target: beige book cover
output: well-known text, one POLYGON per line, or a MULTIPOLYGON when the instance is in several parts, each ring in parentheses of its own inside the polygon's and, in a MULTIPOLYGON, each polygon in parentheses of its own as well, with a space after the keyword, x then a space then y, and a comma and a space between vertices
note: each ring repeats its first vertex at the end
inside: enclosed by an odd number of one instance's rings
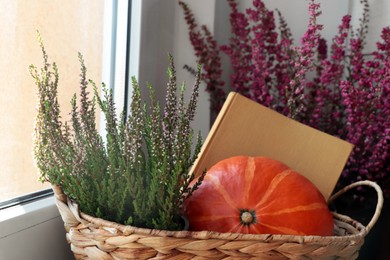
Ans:
POLYGON ((257 156, 266 156, 280 161, 312 181, 322 193, 327 200, 330 196, 353 148, 352 144, 330 135, 322 132, 291 119, 253 101, 237 93, 231 92, 210 131, 203 145, 202 150, 193 168, 196 174, 208 169, 216 163, 223 159, 238 155, 257 156))

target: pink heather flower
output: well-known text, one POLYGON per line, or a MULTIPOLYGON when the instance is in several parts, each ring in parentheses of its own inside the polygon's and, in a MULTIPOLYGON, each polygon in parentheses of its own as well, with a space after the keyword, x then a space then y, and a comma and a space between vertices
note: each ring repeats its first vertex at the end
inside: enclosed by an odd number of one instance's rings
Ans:
MULTIPOLYGON (((234 0, 227 0, 230 6, 231 37, 228 44, 219 47, 230 59, 232 68, 230 88, 260 103, 318 129, 351 142, 355 147, 345 168, 340 181, 343 185, 363 179, 369 179, 377 182, 383 189, 387 197, 390 197, 390 146, 390 27, 383 28, 381 42, 377 42, 377 50, 369 56, 363 54, 368 27, 368 0, 362 0, 363 11, 360 28, 354 32, 350 26, 351 16, 347 14, 343 17, 337 33, 332 40, 329 50, 326 42, 321 36, 322 25, 317 24, 317 17, 321 14, 320 5, 313 0, 309 2, 309 24, 299 46, 294 46, 290 30, 281 13, 277 10, 279 20, 277 28, 273 11, 268 10, 262 0, 253 0, 253 6, 242 13, 238 11, 238 3, 234 0)), ((197 56, 205 68, 204 77, 211 83, 207 87, 211 94, 211 101, 219 104, 223 95, 217 92, 222 89, 220 63, 217 43, 210 34, 197 32, 193 17, 187 15, 186 20, 189 25, 190 37, 197 56), (216 92, 211 84, 215 85, 216 92)))
POLYGON ((230 39, 229 45, 225 45, 221 46, 221 50, 225 53, 230 57, 233 69, 233 73, 231 75, 231 89, 251 98, 250 86, 252 70, 252 58, 249 33, 250 33, 248 18, 245 15, 245 14, 238 11, 236 1, 232 0, 228 0, 229 5, 231 9, 230 19, 232 36, 230 39))
POLYGON ((275 31, 276 27, 273 12, 266 9, 264 3, 258 0, 254 0, 253 3, 255 9, 248 8, 246 12, 249 18, 249 21, 254 24, 251 29, 253 33, 253 37, 251 41, 252 58, 254 70, 252 77, 252 96, 254 100, 266 106, 271 106, 273 99, 271 92, 272 84, 270 84, 272 80, 272 76, 275 64, 276 56, 280 48, 277 44, 278 35, 275 31))
POLYGON ((321 38, 319 40, 317 49, 318 53, 318 59, 321 60, 325 60, 327 57, 327 52, 328 52, 327 48, 327 44, 325 39, 321 38))
MULTIPOLYGON (((319 54, 319 60, 320 66, 317 67, 317 75, 313 85, 308 86, 309 94, 315 101, 316 105, 307 111, 308 114, 312 113, 308 123, 312 126, 334 135, 340 136, 341 120, 341 115, 340 111, 342 103, 339 91, 339 83, 343 76, 345 65, 347 42, 346 40, 350 30, 350 23, 351 17, 347 15, 342 18, 342 22, 337 35, 333 39, 331 47, 331 55, 330 59, 324 58, 325 54, 320 54, 323 50, 318 50, 319 54)), ((319 41, 319 48, 326 48, 320 46, 326 44, 322 41, 319 41)))

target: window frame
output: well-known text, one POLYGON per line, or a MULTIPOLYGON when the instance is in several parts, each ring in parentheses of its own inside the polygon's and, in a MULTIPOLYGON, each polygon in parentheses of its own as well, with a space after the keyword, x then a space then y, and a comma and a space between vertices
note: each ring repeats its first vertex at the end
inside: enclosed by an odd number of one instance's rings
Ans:
POLYGON ((51 188, 47 188, 35 192, 9 199, 2 201, 0 201, 0 211, 11 207, 36 201, 45 198, 49 197, 53 195, 53 191, 51 188))

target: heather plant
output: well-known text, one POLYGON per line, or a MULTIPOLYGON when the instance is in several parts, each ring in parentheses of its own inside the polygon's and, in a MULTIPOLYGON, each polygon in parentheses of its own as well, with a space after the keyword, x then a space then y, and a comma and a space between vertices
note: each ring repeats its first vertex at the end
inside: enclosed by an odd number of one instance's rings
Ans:
POLYGON ((39 69, 31 64, 30 71, 38 89, 38 111, 36 119, 34 157, 42 180, 60 186, 68 197, 77 203, 82 211, 91 215, 124 224, 129 224, 139 227, 174 230, 182 228, 180 218, 182 203, 200 185, 204 174, 192 188, 188 185, 195 177, 189 170, 200 150, 201 144, 200 134, 195 138, 193 129, 189 126, 195 116, 200 79, 199 66, 197 79, 188 103, 184 100, 185 85, 181 85, 179 91, 176 82, 176 73, 172 56, 169 57, 168 79, 165 108, 161 108, 155 96, 152 85, 148 85, 150 96, 149 105, 141 98, 139 85, 134 77, 132 81, 133 92, 129 116, 116 116, 112 92, 104 85, 102 86, 103 96, 99 94, 98 88, 94 82, 87 80, 86 69, 82 55, 78 54, 81 66, 79 97, 75 94, 71 102, 72 106, 70 121, 62 121, 57 95, 57 89, 59 82, 59 73, 55 63, 50 64, 44 47, 40 39, 43 56, 43 67, 39 69), (106 135, 104 140, 96 126, 97 105, 105 116, 106 135), (91 85, 95 94, 91 97, 88 90, 91 85))
MULTIPOLYGON (((210 38, 207 28, 198 26, 188 5, 181 1, 185 15, 191 42, 200 63, 211 65, 203 68, 202 75, 207 84, 206 91, 210 92, 211 103, 216 104, 224 100, 228 91, 235 91, 283 114, 320 130, 348 141, 356 145, 338 183, 343 186, 361 179, 367 179, 378 182, 384 191, 386 197, 390 197, 390 145, 390 86, 389 82, 390 66, 390 27, 383 28, 381 39, 377 44, 377 49, 369 55, 363 53, 367 39, 369 16, 368 0, 361 0, 363 10, 359 28, 352 28, 350 15, 344 16, 330 45, 321 36, 322 25, 316 23, 321 14, 320 5, 313 0, 308 3, 309 20, 307 29, 298 46, 294 46, 291 32, 286 21, 280 11, 269 10, 261 0, 252 0, 253 6, 240 13, 237 1, 227 0, 231 10, 230 14, 231 34, 228 44, 217 45, 215 38, 210 38), (224 87, 220 62, 212 62, 213 56, 218 55, 216 60, 220 61, 220 51, 230 58, 232 70, 230 77, 230 88, 224 87), (212 87, 210 79, 212 73, 213 82, 219 82, 212 87)), ((216 109, 212 104, 211 109, 216 109)))
MULTIPOLYGON (((199 62, 204 67, 201 73, 202 80, 206 83, 206 91, 210 93, 211 111, 219 111, 222 107, 226 96, 224 88, 225 82, 221 78, 222 74, 220 52, 219 47, 217 42, 211 34, 208 28, 204 25, 198 30, 193 13, 184 2, 179 1, 179 5, 181 5, 184 11, 185 18, 189 25, 189 37, 193 46, 195 53, 199 60, 199 62)), ((196 71, 186 66, 192 72, 196 71)))

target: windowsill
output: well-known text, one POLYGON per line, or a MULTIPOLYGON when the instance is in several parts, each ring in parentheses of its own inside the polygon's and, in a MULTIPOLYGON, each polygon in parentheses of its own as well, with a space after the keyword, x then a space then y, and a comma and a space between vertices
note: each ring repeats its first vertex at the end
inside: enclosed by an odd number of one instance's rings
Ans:
POLYGON ((65 231, 61 217, 55 203, 54 196, 49 196, 31 202, 13 206, 0 211, 0 259, 27 259, 36 260, 49 259, 64 260, 75 259, 66 240, 65 231))
POLYGON ((59 217, 59 213, 56 207, 54 197, 50 196, 39 200, 24 204, 18 205, 5 209, 1 210, 0 219, 0 239, 22 231, 31 227, 35 226, 53 219, 59 217))

